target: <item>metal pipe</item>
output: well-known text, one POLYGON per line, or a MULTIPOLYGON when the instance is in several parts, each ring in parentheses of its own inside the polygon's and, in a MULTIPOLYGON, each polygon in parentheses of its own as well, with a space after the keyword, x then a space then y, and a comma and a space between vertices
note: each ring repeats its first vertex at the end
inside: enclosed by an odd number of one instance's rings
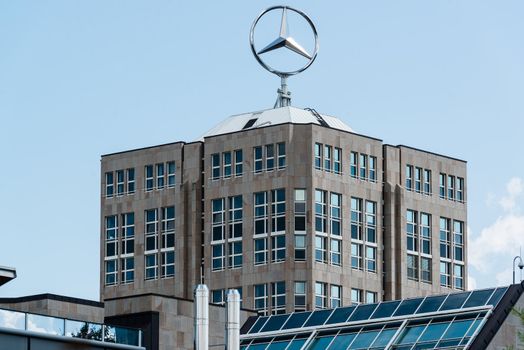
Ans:
POLYGON ((226 304, 226 350, 239 350, 240 346, 240 306, 241 300, 239 292, 235 289, 231 289, 227 291, 226 304))
POLYGON ((194 329, 194 350, 208 350, 209 338, 209 291, 206 285, 202 284, 198 284, 194 291, 194 329))

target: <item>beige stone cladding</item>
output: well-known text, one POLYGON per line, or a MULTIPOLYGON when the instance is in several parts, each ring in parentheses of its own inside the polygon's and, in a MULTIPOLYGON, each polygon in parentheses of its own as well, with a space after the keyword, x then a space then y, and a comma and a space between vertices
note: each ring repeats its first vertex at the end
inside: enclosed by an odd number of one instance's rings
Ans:
POLYGON ((33 296, 14 298, 0 298, 0 309, 6 309, 43 315, 87 322, 104 323, 104 304, 98 302, 50 294, 42 294, 33 296))
MULTIPOLYGON (((189 276, 187 272, 188 257, 187 246, 190 242, 186 238, 186 231, 190 226, 185 223, 187 217, 185 206, 193 203, 186 198, 183 174, 183 142, 170 144, 102 156, 101 165, 101 185, 100 286, 101 299, 119 297, 150 292, 156 292, 183 297, 188 297, 191 292, 189 276), (161 267, 162 236, 161 227, 161 208, 175 206, 175 266, 174 277, 162 278, 161 267), (157 209, 156 240, 157 267, 156 278, 146 280, 144 255, 145 249, 145 211, 151 209, 157 209), (116 216, 117 222, 117 253, 113 256, 106 256, 106 219, 110 216, 116 216), (127 213, 134 213, 134 241, 129 251, 124 251, 123 215, 127 213), (106 261, 116 259, 117 263, 116 283, 108 285, 106 281, 106 261), (134 259, 134 275, 131 283, 125 283, 123 270, 125 257, 130 257, 134 259), (167 174, 167 162, 175 162, 175 177, 173 186, 168 185, 167 174), (152 166, 153 176, 151 180, 154 187, 150 190, 146 190, 146 166, 152 166), (128 169, 134 169, 134 191, 128 193, 128 169), (119 194, 117 171, 124 171, 124 192, 119 194), (109 190, 106 182, 106 173, 113 173, 113 196, 108 195, 109 190), (164 175, 164 183, 158 183, 157 164, 162 164, 164 175)), ((190 162, 186 162, 190 167, 195 165, 190 162)), ((196 151, 198 155, 198 146, 196 151)))
MULTIPOLYGON (((105 306, 106 318, 117 316, 125 317, 127 315, 134 315, 146 312, 158 312, 159 316, 159 324, 158 335, 159 345, 158 350, 165 350, 174 349, 187 350, 194 349, 194 304, 192 300, 158 295, 149 294, 147 295, 138 295, 126 298, 119 298, 106 301, 105 306)), ((209 347, 215 349, 225 349, 225 321, 226 311, 224 306, 209 304, 209 347)), ((241 308, 240 317, 241 325, 245 322, 248 317, 256 314, 255 312, 241 308)))
POLYGON ((386 299, 400 299, 431 294, 446 293, 454 289, 467 289, 467 249, 466 230, 467 226, 466 189, 466 162, 464 161, 404 146, 396 146, 384 145, 384 215, 385 287, 386 299), (421 214, 430 214, 430 254, 423 254, 421 241, 422 237, 421 214), (415 212, 416 229, 415 248, 408 253, 407 240, 407 210, 415 212), (447 240, 449 245, 446 256, 441 257, 441 219, 449 223, 447 240), (431 269, 429 281, 423 281, 421 267, 421 258, 431 259, 431 269), (450 265, 448 283, 441 283, 440 268, 441 261, 450 265), (417 270, 412 270, 408 279, 407 257, 418 260, 417 270), (454 224, 462 227, 462 244, 454 231, 454 224), (444 197, 440 193, 440 176, 445 176, 444 197), (462 266, 462 276, 454 275, 453 266, 462 266), (429 187, 424 187, 425 174, 430 174, 429 187), (453 177, 453 186, 448 187, 448 177, 453 177), (461 194, 456 185, 460 178, 461 194), (458 286, 460 279, 463 287, 458 286), (447 287, 440 284, 448 284, 447 287))
MULTIPOLYGON (((489 350, 514 349, 524 349, 524 342, 520 340, 523 333, 524 335, 524 325, 521 318, 516 313, 510 312, 491 341, 486 349, 489 350)), ((518 312, 522 312, 524 309, 524 294, 521 295, 513 308, 518 312)))

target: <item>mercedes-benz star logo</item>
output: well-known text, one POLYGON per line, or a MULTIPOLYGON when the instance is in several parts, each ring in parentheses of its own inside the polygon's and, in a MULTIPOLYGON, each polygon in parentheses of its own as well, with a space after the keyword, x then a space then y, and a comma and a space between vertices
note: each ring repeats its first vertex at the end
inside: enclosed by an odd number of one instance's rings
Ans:
POLYGON ((317 56, 319 44, 318 43, 318 37, 316 29, 310 18, 302 11, 289 7, 280 5, 280 6, 271 7, 263 11, 254 21, 250 31, 250 43, 253 54, 257 60, 264 68, 272 73, 284 78, 301 72, 308 68, 313 62, 317 56), (279 37, 277 38, 265 47, 258 51, 255 49, 254 40, 254 32, 257 24, 261 18, 270 11, 282 9, 282 13, 279 37), (306 58, 308 61, 306 65, 294 71, 283 71, 275 69, 262 60, 261 55, 263 54, 281 48, 286 48, 306 58), (288 34, 287 19, 287 10, 290 10, 298 14, 307 21, 312 30, 314 37, 315 45, 313 53, 309 53, 292 37, 288 34))

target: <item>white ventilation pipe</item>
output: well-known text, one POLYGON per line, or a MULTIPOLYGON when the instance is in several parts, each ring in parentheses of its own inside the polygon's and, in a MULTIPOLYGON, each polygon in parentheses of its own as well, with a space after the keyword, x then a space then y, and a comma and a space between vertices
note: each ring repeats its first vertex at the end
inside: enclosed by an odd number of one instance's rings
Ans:
POLYGON ((194 291, 194 317, 195 321, 194 326, 195 330, 194 341, 194 350, 208 350, 209 334, 209 291, 206 285, 202 284, 198 284, 194 291))
POLYGON ((227 300, 226 309, 227 316, 226 323, 226 350, 239 350, 240 346, 240 305, 241 301, 239 292, 235 289, 230 289, 227 293, 226 302, 227 300))

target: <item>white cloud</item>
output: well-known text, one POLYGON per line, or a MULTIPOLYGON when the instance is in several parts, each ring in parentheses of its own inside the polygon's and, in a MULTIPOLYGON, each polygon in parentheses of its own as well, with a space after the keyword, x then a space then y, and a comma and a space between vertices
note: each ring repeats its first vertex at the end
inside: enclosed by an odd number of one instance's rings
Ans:
POLYGON ((517 177, 512 177, 506 186, 507 195, 503 196, 499 201, 499 203, 503 209, 503 210, 507 212, 511 212, 519 209, 516 203, 516 201, 523 192, 524 188, 522 179, 517 177))
POLYGON ((468 289, 471 290, 477 289, 477 282, 476 280, 473 276, 469 275, 468 278, 468 289))

